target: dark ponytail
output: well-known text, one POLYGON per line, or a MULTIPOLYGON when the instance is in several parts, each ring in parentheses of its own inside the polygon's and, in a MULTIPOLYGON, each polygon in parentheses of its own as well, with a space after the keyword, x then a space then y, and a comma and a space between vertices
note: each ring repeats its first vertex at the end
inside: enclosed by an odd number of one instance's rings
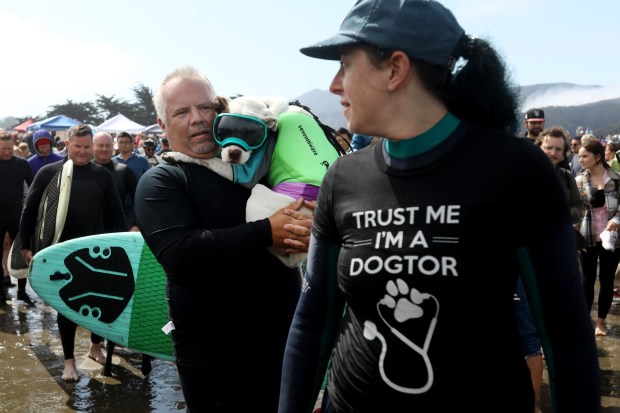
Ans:
MULTIPOLYGON (((486 125, 513 133, 518 131, 519 87, 512 84, 503 60, 487 41, 463 35, 452 54, 453 56, 445 67, 410 58, 418 73, 422 82, 431 93, 444 103, 450 112, 460 119, 486 125)), ((378 67, 389 58, 392 50, 361 42, 359 46, 365 50, 373 64, 378 67)))
POLYGON ((445 68, 418 61, 415 64, 423 83, 445 104, 450 112, 461 119, 478 123, 515 133, 518 128, 518 119, 517 115, 519 107, 518 92, 518 86, 512 85, 504 62, 497 52, 484 40, 464 35, 454 52, 453 61, 445 68))

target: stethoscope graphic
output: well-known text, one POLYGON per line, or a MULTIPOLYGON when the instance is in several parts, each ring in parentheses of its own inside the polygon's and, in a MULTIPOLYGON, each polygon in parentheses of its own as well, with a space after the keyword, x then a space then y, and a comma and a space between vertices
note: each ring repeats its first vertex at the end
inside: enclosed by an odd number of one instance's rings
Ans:
POLYGON ((387 351, 387 343, 384 337, 378 330, 374 322, 367 320, 364 324, 363 336, 368 340, 372 340, 378 338, 382 346, 379 362, 379 368, 381 376, 385 383, 392 388, 400 392, 408 394, 421 394, 429 390, 433 383, 434 375, 431 363, 427 353, 436 324, 439 310, 439 302, 435 297, 427 293, 421 294, 417 289, 412 289, 411 291, 413 304, 419 305, 426 299, 433 299, 436 304, 436 310, 434 318, 431 321, 425 340, 423 348, 421 348, 388 323, 381 313, 379 305, 388 303, 383 299, 377 303, 377 312, 381 318, 385 325, 389 327, 392 333, 417 353, 422 356, 427 369, 428 377, 426 384, 418 388, 409 388, 401 386, 393 382, 387 377, 384 367, 384 362, 387 351))

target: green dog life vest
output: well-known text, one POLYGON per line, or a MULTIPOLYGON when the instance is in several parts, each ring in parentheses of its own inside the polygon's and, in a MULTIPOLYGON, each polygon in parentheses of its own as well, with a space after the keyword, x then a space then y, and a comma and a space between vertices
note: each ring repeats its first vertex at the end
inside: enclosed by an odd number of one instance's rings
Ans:
POLYGON ((326 137, 324 131, 312 116, 297 112, 282 112, 278 118, 278 135, 272 157, 271 166, 267 174, 267 182, 270 188, 283 182, 308 184, 319 186, 329 166, 339 157, 339 153, 326 137))

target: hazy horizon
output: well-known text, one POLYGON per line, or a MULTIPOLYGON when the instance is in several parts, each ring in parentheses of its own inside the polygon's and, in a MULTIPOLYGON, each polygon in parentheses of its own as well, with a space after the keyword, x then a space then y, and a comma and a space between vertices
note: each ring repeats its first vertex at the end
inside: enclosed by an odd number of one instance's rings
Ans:
MULTIPOLYGON (((316 0, 311 2, 232 0, 225 1, 180 0, 173 5, 165 0, 110 0, 104 3, 63 0, 1 0, 0 17, 4 34, 0 38, 0 49, 6 58, 0 68, 0 118, 9 117, 41 116, 53 105, 74 102, 93 102, 97 94, 132 101, 132 88, 142 84, 154 90, 165 75, 178 66, 193 65, 208 76, 220 95, 284 96, 291 99, 313 89, 326 90, 338 67, 339 62, 308 58, 299 52, 300 48, 334 35, 354 0, 316 0)), ((620 66, 620 54, 614 52, 615 41, 620 37, 620 25, 616 22, 620 11, 620 1, 600 0, 586 4, 556 0, 473 0, 466 2, 455 0, 442 0, 469 35, 488 39, 506 61, 516 84, 529 85, 562 82, 583 85, 597 84, 612 87, 620 84, 616 69, 620 66)))

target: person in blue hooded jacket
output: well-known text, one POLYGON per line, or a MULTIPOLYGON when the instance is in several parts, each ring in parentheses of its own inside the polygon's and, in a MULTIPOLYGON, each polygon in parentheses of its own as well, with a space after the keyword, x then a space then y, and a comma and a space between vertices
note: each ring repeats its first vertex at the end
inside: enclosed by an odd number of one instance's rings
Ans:
POLYGON ((63 160, 64 158, 53 151, 53 145, 54 141, 50 132, 44 129, 41 129, 34 134, 33 138, 34 154, 27 160, 32 170, 34 176, 43 166, 63 160))

